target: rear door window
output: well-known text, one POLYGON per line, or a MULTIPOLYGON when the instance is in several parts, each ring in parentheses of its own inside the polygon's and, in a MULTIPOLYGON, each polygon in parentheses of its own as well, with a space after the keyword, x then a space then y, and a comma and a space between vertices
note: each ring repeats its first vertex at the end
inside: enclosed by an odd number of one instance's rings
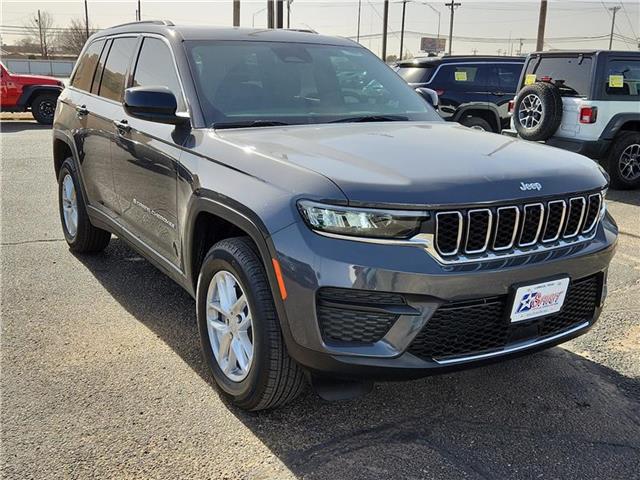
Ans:
POLYGON ((605 80, 605 88, 606 94, 623 99, 633 98, 640 101, 640 60, 628 59, 612 59, 608 62, 605 80))
POLYGON ((72 86, 81 90, 90 91, 94 75, 105 41, 103 40, 98 40, 89 45, 81 59, 79 61, 78 66, 71 82, 72 86))
POLYGON ((471 91, 486 88, 490 66, 483 64, 468 64, 452 65, 442 65, 436 74, 432 82, 433 86, 439 89, 465 91, 471 91))
POLYGON ((490 83, 490 87, 498 90, 504 93, 515 93, 517 88, 518 81, 524 64, 504 64, 498 64, 493 67, 490 83))
POLYGON ((423 83, 428 82, 434 69, 432 66, 399 66, 395 71, 408 83, 423 83))
POLYGON ((525 80, 527 74, 535 76, 536 81, 550 81, 558 87, 563 96, 588 97, 590 92, 591 71, 592 65, 592 58, 587 56, 553 57, 532 58, 529 62, 526 69, 525 80))
POLYGON ((120 102, 123 96, 123 92, 128 70, 131 63, 138 38, 134 37, 114 38, 105 65, 100 85, 99 95, 106 98, 120 102))

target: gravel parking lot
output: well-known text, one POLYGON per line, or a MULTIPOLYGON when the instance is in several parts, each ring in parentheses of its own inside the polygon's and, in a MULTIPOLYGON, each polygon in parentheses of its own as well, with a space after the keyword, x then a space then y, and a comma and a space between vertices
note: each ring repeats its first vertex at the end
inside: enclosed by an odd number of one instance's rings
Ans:
POLYGON ((341 403, 326 403, 309 391, 290 406, 271 412, 250 415, 229 405, 220 397, 200 355, 193 300, 176 285, 116 238, 100 256, 74 256, 68 251, 59 223, 49 129, 30 121, 2 122, 1 191, 2 330, 1 334, 2 476, 10 479, 108 478, 407 479, 456 478, 636 478, 640 469, 640 192, 610 192, 608 202, 621 230, 618 251, 609 274, 609 300, 600 321, 589 334, 560 347, 492 366, 410 382, 380 384, 365 398, 341 403))

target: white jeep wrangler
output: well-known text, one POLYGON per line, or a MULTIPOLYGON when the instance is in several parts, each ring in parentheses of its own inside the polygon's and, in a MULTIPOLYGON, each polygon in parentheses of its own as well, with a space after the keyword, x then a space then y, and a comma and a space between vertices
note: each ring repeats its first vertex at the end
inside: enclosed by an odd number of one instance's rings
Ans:
POLYGON ((640 52, 623 51, 534 52, 528 56, 520 79, 518 92, 510 105, 512 114, 511 129, 502 133, 534 141, 543 141, 549 145, 580 153, 600 162, 610 176, 612 188, 627 189, 640 187, 640 52))

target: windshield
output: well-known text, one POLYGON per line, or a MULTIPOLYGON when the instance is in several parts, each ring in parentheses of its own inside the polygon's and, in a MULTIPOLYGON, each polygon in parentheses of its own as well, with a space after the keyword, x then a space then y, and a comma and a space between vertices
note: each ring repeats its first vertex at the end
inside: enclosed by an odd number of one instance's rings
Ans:
POLYGON ((394 72, 365 48, 297 43, 240 41, 191 41, 185 42, 199 97, 208 124, 220 128, 234 128, 244 126, 259 126, 358 121, 399 121, 403 120, 434 121, 439 120, 437 113, 394 72))

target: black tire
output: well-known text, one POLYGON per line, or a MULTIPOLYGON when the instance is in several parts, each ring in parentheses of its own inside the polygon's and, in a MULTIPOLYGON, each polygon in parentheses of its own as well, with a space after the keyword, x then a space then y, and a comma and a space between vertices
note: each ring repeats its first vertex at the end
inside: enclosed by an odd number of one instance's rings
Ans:
POLYGON ((53 122, 58 95, 48 93, 44 93, 35 97, 31 104, 31 109, 33 116, 38 123, 46 125, 51 125, 53 122))
POLYGON ((202 263, 197 286, 197 316, 203 354, 217 384, 224 394, 242 409, 255 411, 274 408, 284 405, 297 397, 306 385, 302 369, 288 354, 282 335, 269 284, 264 267, 251 240, 245 237, 237 237, 220 241, 210 249, 202 263), (233 381, 224 374, 214 356, 208 332, 206 309, 209 285, 215 274, 222 270, 230 272, 239 282, 247 298, 253 321, 252 325, 253 361, 246 377, 239 381, 233 381))
POLYGON ((553 84, 543 82, 539 82, 525 87, 518 93, 514 107, 513 119, 515 128, 522 139, 534 141, 541 141, 550 138, 557 130, 561 123, 563 110, 562 105, 562 99, 559 89, 553 84), (537 98, 541 106, 541 112, 537 113, 527 110, 531 100, 537 98), (526 117, 521 119, 520 114, 521 107, 525 112, 526 117), (529 117, 532 123, 537 122, 533 125, 526 122, 529 117))
POLYGON ((620 134, 616 137, 611 148, 605 163, 605 167, 610 177, 610 184, 612 188, 624 190, 640 188, 640 132, 628 131, 620 134), (624 157, 625 162, 632 161, 632 170, 627 169, 623 171, 623 161, 622 157, 626 150, 628 155, 624 157), (631 157, 628 156, 629 150, 633 150, 631 157))
POLYGON ((494 132, 495 134, 495 129, 484 119, 479 117, 469 116, 462 119, 460 123, 465 126, 473 129, 482 130, 488 132, 494 132))
POLYGON ((96 227, 92 225, 88 216, 86 209, 86 204, 81 191, 75 167, 71 158, 67 158, 63 163, 58 176, 58 196, 60 217, 64 235, 71 251, 78 253, 93 253, 103 251, 109 243, 111 237, 111 233, 96 227), (77 207, 77 225, 75 235, 69 232, 65 219, 63 205, 63 184, 64 180, 67 175, 71 177, 75 191, 75 195, 77 207))

